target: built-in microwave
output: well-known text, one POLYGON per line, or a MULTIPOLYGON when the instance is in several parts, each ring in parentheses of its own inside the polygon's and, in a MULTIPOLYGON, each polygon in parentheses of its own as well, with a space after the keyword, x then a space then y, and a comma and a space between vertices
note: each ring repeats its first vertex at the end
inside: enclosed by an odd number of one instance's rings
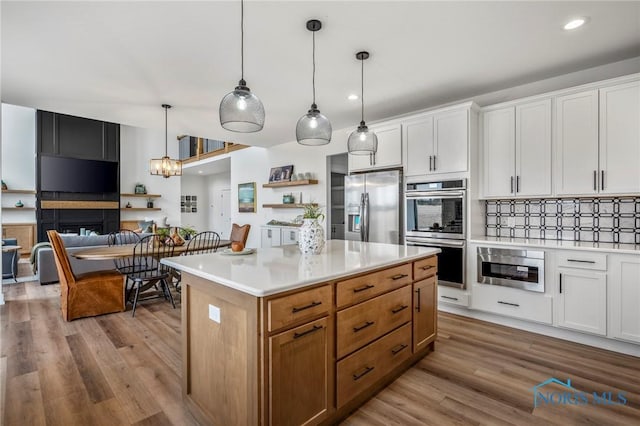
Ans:
POLYGON ((545 256, 544 251, 532 250, 504 249, 499 248, 477 247, 477 279, 479 283, 484 284, 497 285, 510 287, 537 292, 544 292, 545 256))

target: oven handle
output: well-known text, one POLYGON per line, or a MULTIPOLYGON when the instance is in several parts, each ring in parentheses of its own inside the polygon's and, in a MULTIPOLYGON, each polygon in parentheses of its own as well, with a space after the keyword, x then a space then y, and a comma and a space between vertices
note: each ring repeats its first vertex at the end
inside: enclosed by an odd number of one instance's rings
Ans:
POLYGON ((406 240, 407 244, 419 246, 440 247, 438 246, 446 247, 461 248, 465 246, 466 242, 464 241, 453 241, 449 242, 439 241, 428 241, 413 239, 407 236, 406 240))
POLYGON ((419 198, 430 198, 428 199, 437 198, 464 198, 464 191, 432 191, 428 192, 422 191, 406 191, 406 196, 408 199, 419 198))

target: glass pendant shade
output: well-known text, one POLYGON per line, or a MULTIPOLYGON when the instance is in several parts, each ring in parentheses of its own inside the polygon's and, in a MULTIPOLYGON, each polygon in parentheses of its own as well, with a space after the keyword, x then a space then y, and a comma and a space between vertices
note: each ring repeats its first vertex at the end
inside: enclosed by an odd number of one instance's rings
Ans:
POLYGON ((307 114, 303 116, 298 120, 296 128, 296 138, 298 142, 303 145, 314 146, 327 144, 331 141, 332 127, 330 121, 322 114, 320 112, 315 104, 313 104, 307 114))
POLYGON ((236 88, 222 99, 219 109, 220 121, 223 128, 230 131, 246 133, 256 132, 263 129, 265 118, 265 110, 263 105, 259 98, 251 92, 247 86, 245 81, 241 80, 236 88))
POLYGON ((182 161, 173 159, 167 156, 165 156, 159 159, 150 159, 150 174, 162 176, 166 178, 173 176, 182 176, 182 161))
POLYGON ((377 153, 378 141, 376 134, 367 127, 364 122, 361 122, 357 129, 351 133, 348 139, 348 153, 355 155, 366 155, 377 153))

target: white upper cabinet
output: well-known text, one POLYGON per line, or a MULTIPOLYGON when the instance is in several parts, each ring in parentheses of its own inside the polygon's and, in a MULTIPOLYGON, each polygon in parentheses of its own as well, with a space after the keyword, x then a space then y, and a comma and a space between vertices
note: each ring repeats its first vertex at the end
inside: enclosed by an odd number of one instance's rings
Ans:
POLYGON ((545 196, 551 194, 551 101, 547 99, 486 112, 483 116, 484 197, 520 197, 545 196))
POLYGON ((515 118, 514 107, 499 109, 483 113, 483 124, 484 194, 487 197, 513 197, 514 190, 515 168, 515 118))
POLYGON ((410 176, 464 172, 468 171, 469 119, 470 107, 467 106, 460 108, 431 112, 420 117, 403 123, 406 152, 405 175, 410 176))
POLYGON ((407 122, 404 126, 404 136, 406 143, 406 155, 405 174, 409 176, 416 175, 424 175, 432 173, 433 165, 433 157, 435 153, 433 127, 433 116, 429 115, 418 120, 407 122))
POLYGON ((349 172, 372 169, 379 169, 402 166, 402 126, 399 124, 375 126, 370 128, 377 134, 378 142, 378 148, 376 154, 372 155, 354 155, 348 154, 349 172))
POLYGON ((596 194, 598 186, 598 90, 592 90, 558 97, 556 101, 556 154, 555 177, 555 187, 557 195, 567 195, 596 194))
POLYGON ((607 194, 632 193, 640 193, 640 82, 633 82, 600 89, 600 139, 599 143, 600 163, 600 193, 607 194))

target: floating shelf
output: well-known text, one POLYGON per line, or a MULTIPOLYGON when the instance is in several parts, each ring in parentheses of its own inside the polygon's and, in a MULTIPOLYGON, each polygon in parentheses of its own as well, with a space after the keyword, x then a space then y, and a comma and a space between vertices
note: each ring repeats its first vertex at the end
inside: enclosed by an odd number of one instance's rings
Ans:
POLYGON ((120 193, 121 197, 132 197, 151 198, 158 198, 162 196, 159 194, 146 194, 126 193, 120 193))
POLYGON ((30 194, 35 195, 36 193, 36 191, 32 190, 14 190, 9 189, 5 190, 2 190, 2 193, 13 194, 30 194))
POLYGON ((2 210, 35 210, 35 207, 2 207, 2 210))
POLYGON ((143 208, 131 207, 129 208, 123 207, 119 210, 126 211, 159 211, 162 209, 160 208, 143 208))
MULTIPOLYGON (((265 208, 303 208, 308 204, 306 203, 304 204, 263 204, 262 207, 265 208)), ((312 204, 315 208, 318 204, 315 203, 312 204)))
POLYGON ((263 188, 268 188, 287 187, 294 186, 311 185, 318 184, 318 180, 314 179, 308 179, 306 180, 289 181, 277 182, 267 183, 262 185, 263 188))
POLYGON ((44 209, 119 209, 119 201, 72 201, 50 200, 42 200, 41 203, 41 208, 44 209))

